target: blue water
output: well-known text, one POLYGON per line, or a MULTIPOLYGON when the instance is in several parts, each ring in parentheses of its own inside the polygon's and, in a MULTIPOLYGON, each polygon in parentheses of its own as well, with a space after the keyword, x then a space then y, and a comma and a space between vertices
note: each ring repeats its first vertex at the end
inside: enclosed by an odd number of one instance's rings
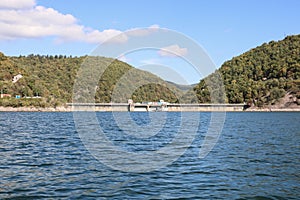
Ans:
MULTIPOLYGON (((212 113, 200 113, 200 124, 195 137, 184 154, 175 161, 161 168, 147 172, 129 172, 113 169, 97 160, 85 147, 75 126, 72 113, 16 113, 0 112, 0 199, 300 199, 300 113, 227 113, 225 123, 218 141, 211 152, 204 158, 198 157, 200 147, 205 137, 212 113)), ((127 127, 120 127, 114 120, 112 113, 97 113, 99 123, 108 138, 115 145, 129 152, 153 152, 170 143, 180 128, 181 113, 156 113, 154 117, 158 119, 163 116, 166 121, 158 132, 150 137, 139 138, 127 133, 141 131, 127 127)), ((151 130, 147 125, 151 124, 151 116, 147 113, 130 113, 130 118, 139 126, 146 126, 144 134, 151 130)), ((190 120, 192 123, 196 113, 190 113, 190 120)), ((151 165, 152 161, 143 160, 143 164, 151 165)), ((191 124, 191 129, 198 124, 191 124)), ((122 112, 113 114, 121 116, 122 112)))

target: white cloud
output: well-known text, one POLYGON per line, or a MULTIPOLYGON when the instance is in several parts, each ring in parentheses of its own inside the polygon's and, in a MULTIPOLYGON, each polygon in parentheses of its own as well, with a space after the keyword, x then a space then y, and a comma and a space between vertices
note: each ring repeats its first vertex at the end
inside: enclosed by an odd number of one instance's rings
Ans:
POLYGON ((0 3, 0 9, 22 9, 31 8, 36 5, 35 0, 1 0, 0 3))
POLYGON ((131 36, 136 36, 138 37, 145 36, 157 31, 160 27, 157 25, 152 25, 147 28, 141 28, 131 29, 126 32, 126 35, 131 36))
POLYGON ((187 48, 181 48, 176 44, 177 45, 173 45, 161 48, 158 52, 159 55, 165 57, 172 57, 183 56, 187 54, 188 52, 187 48))
POLYGON ((152 24, 149 28, 149 29, 153 29, 153 30, 161 28, 158 26, 160 25, 155 24, 153 26, 152 24))
POLYGON ((141 65, 162 65, 162 60, 157 58, 150 58, 148 59, 140 60, 141 65))
POLYGON ((37 6, 34 0, 0 0, 0 40, 7 40, 45 37, 50 36, 55 37, 57 41, 61 42, 74 41, 78 41, 90 43, 101 43, 106 41, 111 38, 110 42, 123 42, 127 41, 127 36, 120 31, 119 30, 111 29, 101 31, 89 28, 79 24, 76 18, 69 14, 63 14, 51 8, 46 8, 42 6, 37 6))
POLYGON ((117 59, 124 62, 125 62, 127 63, 131 60, 129 59, 123 54, 121 54, 117 59))

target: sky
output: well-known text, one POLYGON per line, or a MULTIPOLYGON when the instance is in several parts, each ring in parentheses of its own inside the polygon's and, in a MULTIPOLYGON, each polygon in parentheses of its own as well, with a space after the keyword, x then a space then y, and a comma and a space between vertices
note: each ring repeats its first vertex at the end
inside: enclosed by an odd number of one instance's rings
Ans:
POLYGON ((66 55, 79 56, 91 54, 105 43, 114 43, 116 48, 134 41, 130 37, 139 37, 141 49, 124 52, 117 56, 119 59, 127 62, 135 67, 151 71, 165 79, 179 83, 186 84, 195 83, 221 66, 223 62, 266 42, 281 40, 286 36, 300 33, 299 23, 300 19, 300 0, 253 0, 249 1, 231 0, 153 0, 149 1, 133 0, 20 0, 0 0, 0 51, 9 56, 15 56, 32 54, 49 55, 66 55), (200 69, 200 73, 190 61, 188 56, 193 52, 195 57, 199 51, 188 46, 196 44, 205 52, 207 56, 201 56, 202 60, 210 59, 215 66, 205 70, 200 69), (167 40, 165 44, 158 44, 148 49, 143 46, 143 40, 167 40), (155 37, 157 33, 163 34, 164 30, 168 30, 171 36, 164 39, 155 37), (131 35, 125 33, 129 31, 131 35))

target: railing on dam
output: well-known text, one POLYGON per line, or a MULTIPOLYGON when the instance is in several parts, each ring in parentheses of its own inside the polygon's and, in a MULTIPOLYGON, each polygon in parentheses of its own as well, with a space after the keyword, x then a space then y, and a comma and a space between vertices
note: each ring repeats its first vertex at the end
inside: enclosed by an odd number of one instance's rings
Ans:
POLYGON ((67 105, 73 108, 74 111, 140 111, 144 112, 149 111, 168 111, 172 112, 189 111, 193 112, 206 111, 210 112, 211 111, 243 111, 248 107, 244 104, 180 104, 172 103, 162 104, 130 103, 132 104, 124 103, 68 103, 67 105))

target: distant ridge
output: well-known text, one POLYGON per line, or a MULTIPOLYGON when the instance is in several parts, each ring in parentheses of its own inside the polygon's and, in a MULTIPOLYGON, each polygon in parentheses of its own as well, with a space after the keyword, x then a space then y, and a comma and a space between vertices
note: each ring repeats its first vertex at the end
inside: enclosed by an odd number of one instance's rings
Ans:
POLYGON ((187 91, 191 89, 197 85, 198 84, 184 85, 175 83, 170 81, 165 81, 168 83, 171 85, 172 85, 180 90, 185 91, 187 91))

